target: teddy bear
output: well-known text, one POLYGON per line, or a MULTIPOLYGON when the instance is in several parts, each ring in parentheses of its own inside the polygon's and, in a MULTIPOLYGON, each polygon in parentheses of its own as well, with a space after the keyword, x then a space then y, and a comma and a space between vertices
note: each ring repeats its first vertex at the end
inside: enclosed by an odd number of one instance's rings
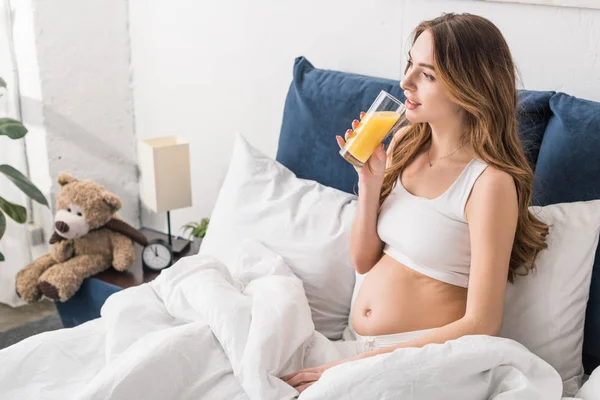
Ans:
POLYGON ((88 180, 79 180, 65 172, 56 177, 60 187, 56 197, 57 209, 55 216, 55 231, 50 241, 52 245, 50 252, 43 255, 21 270, 16 276, 16 292, 27 303, 37 302, 43 295, 53 300, 64 302, 76 293, 84 279, 112 267, 119 271, 124 271, 131 267, 135 258, 135 250, 132 237, 143 243, 144 238, 136 237, 135 232, 139 232, 118 218, 116 212, 122 207, 121 200, 114 194, 109 192, 95 182, 88 180))

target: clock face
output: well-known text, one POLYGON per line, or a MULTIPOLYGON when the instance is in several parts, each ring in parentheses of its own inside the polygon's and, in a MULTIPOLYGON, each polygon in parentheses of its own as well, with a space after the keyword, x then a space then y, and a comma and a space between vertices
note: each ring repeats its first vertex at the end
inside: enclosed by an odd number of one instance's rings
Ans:
POLYGON ((172 259, 172 254, 170 249, 167 244, 162 243, 158 242, 150 242, 143 250, 142 255, 142 259, 145 266, 151 269, 156 270, 161 270, 171 265, 172 259))

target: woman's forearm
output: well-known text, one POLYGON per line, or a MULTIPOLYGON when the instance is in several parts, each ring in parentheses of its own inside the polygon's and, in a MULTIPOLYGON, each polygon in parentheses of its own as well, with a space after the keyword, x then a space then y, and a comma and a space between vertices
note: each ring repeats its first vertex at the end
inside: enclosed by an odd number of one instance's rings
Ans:
POLYGON ((359 193, 356 214, 350 232, 350 249, 352 261, 357 271, 362 274, 366 273, 377 261, 383 248, 383 244, 377 233, 377 222, 379 207, 379 195, 381 185, 366 185, 359 182, 359 193))

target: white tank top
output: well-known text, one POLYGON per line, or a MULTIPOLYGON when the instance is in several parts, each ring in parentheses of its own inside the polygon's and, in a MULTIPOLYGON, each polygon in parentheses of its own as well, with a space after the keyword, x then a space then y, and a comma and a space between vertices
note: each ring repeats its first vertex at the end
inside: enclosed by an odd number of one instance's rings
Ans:
POLYGON ((469 229, 464 214, 466 203, 474 183, 488 165, 477 159, 472 159, 453 183, 443 194, 433 200, 413 195, 406 190, 399 178, 389 196, 385 199, 378 218, 377 231, 380 238, 385 243, 383 252, 412 269, 437 280, 466 288, 468 284, 471 258, 469 229))

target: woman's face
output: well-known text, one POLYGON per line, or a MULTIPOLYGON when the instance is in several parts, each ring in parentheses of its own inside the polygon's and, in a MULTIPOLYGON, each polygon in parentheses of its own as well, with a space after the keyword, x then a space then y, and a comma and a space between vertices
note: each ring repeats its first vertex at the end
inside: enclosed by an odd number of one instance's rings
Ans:
POLYGON ((404 77, 400 83, 406 97, 411 100, 405 102, 407 119, 413 123, 424 122, 433 123, 446 121, 457 118, 460 108, 452 102, 444 91, 433 68, 433 36, 429 30, 425 30, 416 40, 409 53, 409 58, 406 67, 404 77), (411 101, 421 104, 415 107, 409 102, 411 101))

